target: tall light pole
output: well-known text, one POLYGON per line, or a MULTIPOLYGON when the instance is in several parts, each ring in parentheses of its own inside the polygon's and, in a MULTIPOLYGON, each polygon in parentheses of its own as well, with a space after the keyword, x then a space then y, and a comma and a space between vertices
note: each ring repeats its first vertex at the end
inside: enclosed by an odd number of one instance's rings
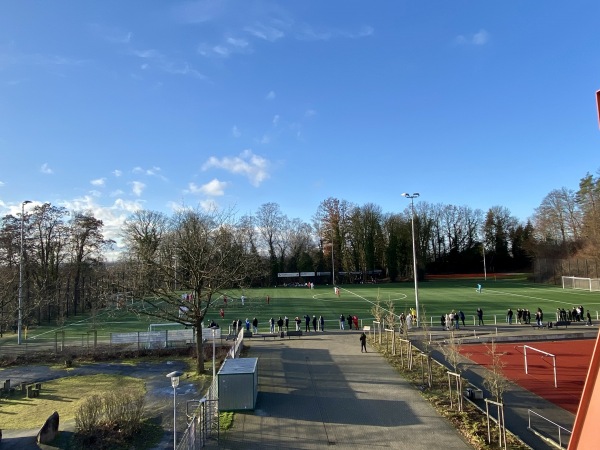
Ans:
POLYGON ((176 389, 179 384, 179 378, 184 374, 180 371, 175 371, 166 375, 166 377, 170 378, 173 389, 173 447, 174 450, 177 448, 176 443, 176 389))
POLYGON ((411 216, 412 238, 413 262, 414 282, 415 298, 417 321, 417 328, 420 324, 420 317, 418 297, 418 286, 417 265, 416 252, 415 239, 414 216, 414 198, 419 197, 420 193, 413 193, 412 195, 407 193, 401 193, 402 196, 411 200, 411 216))
POLYGON ((32 201, 26 200, 21 203, 22 209, 20 225, 20 249, 19 272, 18 302, 18 345, 22 344, 22 295, 23 273, 23 264, 24 242, 24 206, 32 201))
POLYGON ((333 233, 333 229, 332 231, 331 252, 332 256, 332 286, 335 287, 335 276, 334 257, 334 250, 333 233))

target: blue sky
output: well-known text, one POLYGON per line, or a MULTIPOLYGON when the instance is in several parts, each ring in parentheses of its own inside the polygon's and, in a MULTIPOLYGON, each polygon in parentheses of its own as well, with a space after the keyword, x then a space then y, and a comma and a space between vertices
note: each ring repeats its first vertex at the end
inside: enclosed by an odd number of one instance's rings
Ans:
POLYGON ((0 214, 17 213, 23 200, 64 206, 71 210, 90 210, 105 222, 107 234, 113 238, 124 218, 139 207, 169 213, 182 206, 234 208, 241 215, 255 212, 262 203, 277 202, 286 215, 309 222, 324 198, 335 197, 361 205, 372 201, 386 212, 402 212, 408 205, 401 192, 420 192, 422 201, 486 209, 500 204, 525 221, 550 191, 564 187, 577 190, 579 179, 600 169, 598 126, 595 93, 600 87, 600 1, 481 1, 391 1, 95 1, 0 1, 0 214))

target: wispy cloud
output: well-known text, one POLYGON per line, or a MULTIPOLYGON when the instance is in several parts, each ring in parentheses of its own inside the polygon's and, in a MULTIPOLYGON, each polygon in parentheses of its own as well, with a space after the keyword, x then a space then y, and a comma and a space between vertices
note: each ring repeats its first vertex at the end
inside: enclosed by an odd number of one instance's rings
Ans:
POLYGON ((164 181, 168 180, 167 179, 161 172, 161 168, 155 166, 151 168, 147 169, 145 169, 139 166, 137 166, 132 169, 132 173, 137 174, 142 174, 148 176, 156 177, 164 181))
POLYGON ((313 117, 318 113, 313 109, 309 109, 305 112, 304 116, 307 118, 313 117))
POLYGON ((18 53, 14 51, 7 53, 0 51, 0 68, 11 66, 34 66, 50 68, 52 67, 73 66, 81 66, 90 62, 89 60, 79 59, 53 54, 42 54, 36 53, 34 54, 18 53))
POLYGON ((238 138, 241 136, 241 133, 237 126, 233 126, 232 129, 232 133, 233 137, 238 138))
POLYGON ((248 40, 242 38, 226 37, 223 42, 215 45, 204 43, 199 44, 196 51, 201 55, 207 57, 214 56, 226 58, 233 54, 246 54, 252 52, 252 48, 248 40))
POLYGON ((482 29, 475 34, 464 36, 466 35, 460 35, 455 38, 455 42, 460 45, 472 45, 479 46, 487 44, 489 42, 490 36, 488 32, 484 29, 482 29))
POLYGON ((95 186, 104 186, 106 181, 106 179, 104 178, 100 178, 92 180, 91 179, 90 183, 95 186))
POLYGON ((217 168, 225 170, 231 173, 243 175, 247 177, 252 185, 258 187, 264 181, 270 177, 268 171, 270 164, 268 160, 258 155, 256 155, 248 149, 243 151, 240 155, 233 157, 224 157, 220 159, 216 157, 210 157, 203 165, 201 169, 205 171, 212 168, 217 168))
POLYGON ((276 96, 275 92, 271 90, 266 96, 266 100, 274 100, 276 96))
POLYGON ((275 127, 276 126, 278 125, 280 120, 280 116, 278 114, 274 116, 272 120, 272 123, 275 127))
POLYGON ((356 39, 368 37, 374 34, 374 29, 370 26, 364 26, 356 32, 336 29, 327 29, 317 30, 309 25, 303 25, 298 31, 296 35, 297 39, 301 40, 316 41, 325 41, 333 39, 356 39))
POLYGON ((122 171, 117 169, 112 172, 112 173, 115 177, 119 177, 122 176, 122 171))
POLYGON ((143 70, 149 70, 153 68, 173 75, 181 75, 190 76, 201 79, 206 79, 206 76, 201 73, 190 65, 187 61, 177 61, 169 58, 156 49, 149 49, 139 50, 133 49, 130 53, 144 61, 140 66, 143 70))
POLYGON ((257 38, 270 42, 274 42, 284 37, 285 35, 284 31, 278 27, 263 24, 263 23, 258 22, 252 25, 244 27, 244 31, 257 38))
POLYGON ((133 33, 95 23, 88 25, 91 33, 108 42, 115 44, 129 44, 133 37, 133 33))
POLYGON ((53 174, 53 170, 49 167, 48 163, 43 163, 40 169, 40 172, 46 174, 53 174))
POLYGON ((5 184, 3 181, 0 181, 0 187, 3 187, 5 184))
POLYGON ((132 187, 132 190, 133 194, 139 197, 143 192, 146 186, 144 183, 138 181, 134 181, 129 183, 132 187))

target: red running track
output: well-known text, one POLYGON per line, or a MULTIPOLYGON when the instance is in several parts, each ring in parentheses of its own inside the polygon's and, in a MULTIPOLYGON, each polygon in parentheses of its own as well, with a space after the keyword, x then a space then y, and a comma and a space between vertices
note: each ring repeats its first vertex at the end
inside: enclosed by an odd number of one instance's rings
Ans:
MULTIPOLYGON (((575 414, 580 400, 592 355, 595 339, 577 340, 496 343, 496 352, 502 354, 501 360, 504 365, 503 372, 506 378, 545 399, 575 414), (524 344, 533 347, 556 356, 557 388, 554 387, 554 376, 552 358, 527 348, 528 374, 525 374, 524 353, 524 344)), ((461 346, 461 354, 478 364, 487 366, 491 364, 490 344, 466 344, 461 346)))

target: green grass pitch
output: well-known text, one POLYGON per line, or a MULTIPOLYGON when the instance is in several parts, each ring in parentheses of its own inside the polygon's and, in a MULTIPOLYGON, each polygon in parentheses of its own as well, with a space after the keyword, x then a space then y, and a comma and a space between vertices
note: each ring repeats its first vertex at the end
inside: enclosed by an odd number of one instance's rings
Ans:
MULTIPOLYGON (((227 305, 219 298, 206 316, 205 325, 212 318, 226 331, 233 320, 258 319, 260 332, 268 332, 268 319, 289 316, 291 328, 295 317, 324 315, 326 330, 339 329, 339 315, 357 315, 364 325, 369 325, 372 321, 371 309, 378 299, 382 307, 386 308, 389 301, 393 303, 396 313, 407 312, 415 305, 414 283, 340 285, 340 297, 336 296, 332 286, 315 286, 314 290, 306 287, 279 287, 228 291, 227 305), (225 319, 219 317, 220 308, 224 309, 225 319), (247 297, 243 306, 240 299, 242 293, 247 297), (265 300, 270 295, 270 304, 265 300)), ((435 327, 439 325, 441 314, 461 310, 465 313, 467 326, 472 325, 478 307, 483 308, 485 324, 493 325, 495 316, 499 324, 504 322, 506 309, 528 308, 532 313, 532 321, 538 307, 544 311, 545 321, 554 320, 556 308, 570 309, 580 305, 590 311, 594 322, 600 309, 600 293, 577 290, 564 290, 560 287, 529 283, 521 280, 482 281, 470 279, 427 281, 419 284, 419 301, 421 321, 424 317, 435 327), (476 293, 476 287, 479 282, 484 286, 481 293, 476 293)), ((112 309, 100 312, 94 316, 79 316, 68 321, 61 327, 54 324, 35 327, 27 332, 27 339, 55 339, 56 330, 63 330, 69 338, 87 339, 87 333, 93 329, 97 330, 99 338, 108 337, 111 332, 147 331, 150 324, 160 322, 156 317, 136 316, 125 311, 112 309)), ((17 338, 9 331, 0 342, 11 342, 17 338)))

